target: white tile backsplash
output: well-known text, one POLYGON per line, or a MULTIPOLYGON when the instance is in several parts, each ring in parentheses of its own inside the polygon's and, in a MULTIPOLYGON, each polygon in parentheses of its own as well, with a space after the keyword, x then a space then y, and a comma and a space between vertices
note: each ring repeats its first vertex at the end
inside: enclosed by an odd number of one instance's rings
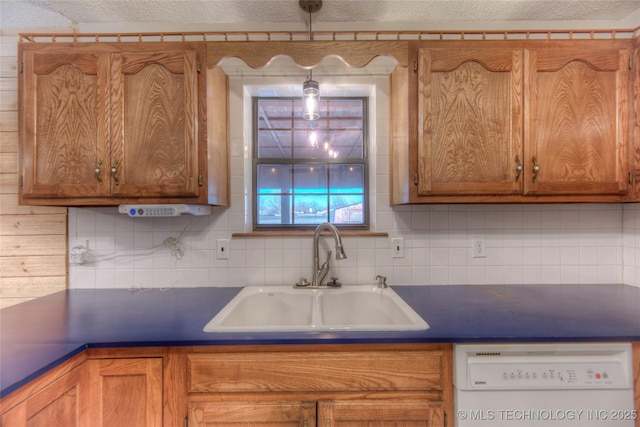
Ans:
MULTIPOLYGON (((333 262, 332 276, 337 275, 344 282, 369 283, 376 274, 387 275, 391 284, 510 284, 623 283, 638 285, 640 262, 640 219, 640 210, 635 205, 607 204, 561 205, 485 205, 463 206, 431 205, 394 208, 390 211, 392 228, 377 228, 389 233, 389 237, 345 237, 344 242, 349 259, 333 262), (471 243, 478 235, 486 238, 486 258, 473 258, 471 243), (390 237, 404 237, 405 253, 403 258, 392 258, 390 237), (562 222, 565 211, 581 221, 562 222)), ((70 209, 69 236, 70 246, 88 243, 94 261, 70 266, 70 288, 94 288, 267 285, 295 283, 301 276, 309 277, 311 269, 311 238, 290 237, 254 238, 233 238, 233 228, 224 228, 230 216, 237 215, 233 208, 215 210, 211 216, 168 218, 158 221, 124 216, 111 209, 70 209), (228 260, 217 260, 215 243, 218 238, 230 238, 230 256, 228 260), (169 237, 175 237, 184 249, 184 256, 179 260, 163 242, 169 237), (110 216, 113 227, 97 227, 98 221, 110 216)))

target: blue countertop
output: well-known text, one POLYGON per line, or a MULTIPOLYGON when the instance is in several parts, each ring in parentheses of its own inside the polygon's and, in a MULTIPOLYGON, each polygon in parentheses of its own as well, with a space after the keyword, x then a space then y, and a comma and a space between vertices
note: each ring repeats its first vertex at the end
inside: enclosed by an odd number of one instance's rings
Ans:
POLYGON ((640 341, 640 288, 622 285, 475 285, 471 286, 392 286, 431 326, 427 331, 376 332, 204 333, 203 326, 238 293, 241 288, 193 288, 139 291, 119 290, 71 290, 57 293, 0 310, 0 396, 4 396, 65 360, 90 347, 273 344, 354 343, 519 342, 640 341))

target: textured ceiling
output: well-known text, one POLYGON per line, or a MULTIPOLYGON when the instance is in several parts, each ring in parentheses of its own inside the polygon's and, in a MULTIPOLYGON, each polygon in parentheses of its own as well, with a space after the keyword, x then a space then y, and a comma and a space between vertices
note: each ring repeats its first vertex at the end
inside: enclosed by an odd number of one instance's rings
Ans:
MULTIPOLYGON (((640 24, 640 0, 324 0, 322 9, 313 14, 313 26, 315 30, 330 29, 362 29, 363 25, 373 30, 388 29, 402 30, 425 29, 444 22, 457 23, 458 29, 473 28, 489 23, 499 27, 501 23, 518 24, 531 28, 542 25, 552 28, 568 21, 577 29, 582 22, 587 27, 634 28, 640 24), (353 23, 359 23, 360 27, 354 28, 353 23)), ((1 23, 3 29, 22 28, 88 27, 93 24, 144 23, 160 23, 188 30, 188 26, 197 26, 197 30, 259 29, 307 30, 308 15, 298 7, 298 0, 45 0, 0 0, 1 23)))

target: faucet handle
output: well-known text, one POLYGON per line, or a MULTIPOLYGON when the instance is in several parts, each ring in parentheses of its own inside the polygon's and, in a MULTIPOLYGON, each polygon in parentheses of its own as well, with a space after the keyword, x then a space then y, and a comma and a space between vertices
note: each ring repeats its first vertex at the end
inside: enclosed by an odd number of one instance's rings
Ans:
POLYGON ((388 286, 386 282, 386 276, 379 275, 375 275, 377 276, 373 279, 377 281, 377 286, 380 288, 388 288, 388 286))
POLYGON ((306 277, 301 277, 299 281, 295 283, 294 287, 297 288, 301 288, 310 286, 311 284, 306 277))
POLYGON ((342 283, 338 281, 338 278, 336 277, 332 277, 330 281, 326 283, 326 286, 333 287, 341 287, 342 285, 342 283))

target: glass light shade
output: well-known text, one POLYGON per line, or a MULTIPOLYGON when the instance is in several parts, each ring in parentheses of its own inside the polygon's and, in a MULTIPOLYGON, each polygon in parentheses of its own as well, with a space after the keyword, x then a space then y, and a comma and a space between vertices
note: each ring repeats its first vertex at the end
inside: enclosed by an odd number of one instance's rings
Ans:
POLYGON ((319 117, 319 85, 317 81, 309 79, 303 83, 303 118, 306 120, 317 120, 319 117))

